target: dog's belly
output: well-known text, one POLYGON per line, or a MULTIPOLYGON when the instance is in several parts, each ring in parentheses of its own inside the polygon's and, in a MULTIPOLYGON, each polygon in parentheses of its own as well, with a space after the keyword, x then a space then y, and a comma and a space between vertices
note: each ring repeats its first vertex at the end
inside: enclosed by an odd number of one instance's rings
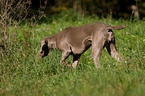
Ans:
POLYGON ((67 41, 67 43, 71 48, 73 53, 76 54, 80 54, 87 50, 91 45, 92 41, 91 34, 92 36, 92 31, 91 30, 81 29, 78 27, 74 27, 76 28, 70 28, 73 30, 69 31, 65 31, 64 33, 64 35, 65 33, 64 38, 61 39, 67 41))

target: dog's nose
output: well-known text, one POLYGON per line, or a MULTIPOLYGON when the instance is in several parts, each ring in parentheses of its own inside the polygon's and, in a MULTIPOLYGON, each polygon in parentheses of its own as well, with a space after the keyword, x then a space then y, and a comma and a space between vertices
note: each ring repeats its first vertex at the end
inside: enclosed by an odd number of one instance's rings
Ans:
POLYGON ((43 54, 43 51, 40 51, 41 54, 43 54))

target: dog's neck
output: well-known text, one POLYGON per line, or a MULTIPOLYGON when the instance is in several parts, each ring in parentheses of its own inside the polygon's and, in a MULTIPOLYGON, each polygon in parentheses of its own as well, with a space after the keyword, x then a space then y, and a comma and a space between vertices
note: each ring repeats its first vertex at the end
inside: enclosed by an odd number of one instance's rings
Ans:
POLYGON ((48 40, 48 46, 53 49, 57 48, 56 45, 56 40, 55 36, 50 36, 48 40))

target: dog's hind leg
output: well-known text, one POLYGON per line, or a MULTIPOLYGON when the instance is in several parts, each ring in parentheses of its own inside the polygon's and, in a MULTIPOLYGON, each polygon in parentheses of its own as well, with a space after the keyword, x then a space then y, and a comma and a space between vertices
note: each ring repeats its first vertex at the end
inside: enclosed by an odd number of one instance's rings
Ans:
POLYGON ((118 61, 122 60, 122 56, 121 58, 119 54, 117 51, 115 44, 115 37, 113 35, 113 39, 112 37, 111 41, 107 42, 106 43, 105 45, 109 54, 118 61))
POLYGON ((92 38, 92 54, 94 62, 96 67, 99 68, 100 66, 100 64, 99 59, 103 49, 104 43, 104 39, 99 37, 96 37, 96 36, 92 38))
POLYGON ((101 46, 97 46, 93 47, 92 45, 92 54, 94 62, 96 67, 99 68, 100 66, 100 64, 99 59, 102 52, 102 48, 103 49, 101 46))
POLYGON ((122 60, 122 56, 121 58, 119 54, 117 51, 114 43, 107 43, 106 47, 109 54, 118 61, 122 60))

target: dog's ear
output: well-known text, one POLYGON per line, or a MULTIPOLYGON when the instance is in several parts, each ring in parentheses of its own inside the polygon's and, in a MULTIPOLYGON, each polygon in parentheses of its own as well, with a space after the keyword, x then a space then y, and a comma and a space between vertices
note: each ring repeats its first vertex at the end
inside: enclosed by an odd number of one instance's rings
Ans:
POLYGON ((41 57, 47 56, 49 52, 48 43, 44 40, 42 40, 41 43, 40 56, 41 57))

